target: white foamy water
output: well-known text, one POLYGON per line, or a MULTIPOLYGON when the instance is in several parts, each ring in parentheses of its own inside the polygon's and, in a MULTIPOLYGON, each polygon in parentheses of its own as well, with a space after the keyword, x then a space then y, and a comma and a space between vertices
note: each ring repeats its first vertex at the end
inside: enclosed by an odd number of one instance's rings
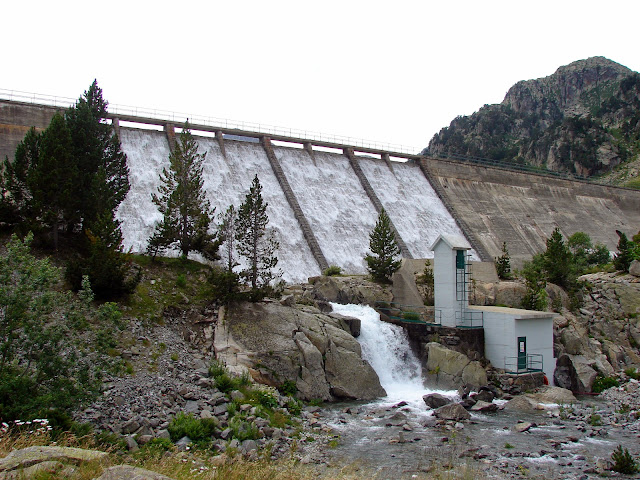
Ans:
POLYGON ((359 159, 361 167, 367 178, 414 258, 433 258, 433 253, 430 248, 439 235, 444 234, 464 236, 456 223, 417 164, 410 162, 392 162, 391 168, 381 159, 363 157, 359 159))
POLYGON ((369 235, 377 220, 377 213, 350 164, 348 158, 342 154, 314 151, 315 162, 306 151, 298 149, 274 147, 275 153, 322 250, 329 264, 340 266, 345 272, 360 274, 367 272, 364 258, 369 251, 369 235))
POLYGON ((381 384, 386 391, 388 396, 381 401, 394 403, 405 401, 415 408, 426 410, 422 396, 429 393, 438 393, 453 397, 457 395, 457 391, 445 391, 432 389, 424 385, 422 377, 422 370, 420 362, 409 346, 409 341, 405 331, 402 327, 381 321, 378 313, 372 308, 367 306, 350 304, 346 305, 331 303, 334 312, 361 319, 361 332, 358 340, 362 348, 362 356, 371 365, 378 375, 381 384))

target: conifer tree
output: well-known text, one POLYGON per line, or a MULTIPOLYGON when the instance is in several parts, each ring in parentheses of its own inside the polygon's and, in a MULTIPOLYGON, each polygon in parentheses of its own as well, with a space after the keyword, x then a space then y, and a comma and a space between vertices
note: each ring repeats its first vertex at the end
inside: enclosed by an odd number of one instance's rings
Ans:
POLYGON ((130 187, 128 177, 129 172, 126 161, 126 155, 122 152, 120 142, 112 126, 106 122, 108 102, 103 99, 102 92, 95 79, 91 86, 65 114, 71 132, 73 143, 73 154, 81 175, 78 185, 78 194, 82 202, 81 218, 86 228, 107 210, 115 211, 126 196, 130 187))
POLYGON ((368 269, 374 280, 385 283, 390 282, 392 275, 401 267, 401 260, 397 258, 401 253, 396 241, 394 233, 391 227, 391 222, 386 212, 383 208, 379 215, 375 226, 370 235, 369 247, 373 255, 368 255, 364 258, 368 265, 368 269))
POLYGON ((543 264, 546 272, 548 281, 562 287, 569 288, 573 282, 575 275, 575 269, 573 263, 573 257, 571 252, 565 243, 562 234, 557 226, 551 236, 547 239, 546 244, 547 248, 543 255, 544 259, 543 264))
POLYGON ((185 259, 191 251, 199 251, 208 258, 215 259, 218 246, 209 230, 215 208, 211 209, 210 202, 206 199, 202 180, 203 162, 207 153, 198 154, 198 146, 186 123, 170 156, 170 167, 163 169, 161 176, 162 185, 158 186, 158 194, 152 194, 152 200, 164 217, 158 225, 149 241, 148 252, 155 253, 177 246, 185 259))
POLYGON ((247 260, 248 267, 239 274, 249 282, 254 292, 266 288, 272 280, 278 277, 279 273, 273 271, 279 261, 275 254, 280 245, 275 239, 273 233, 267 230, 268 218, 266 211, 268 203, 263 201, 262 192, 262 187, 256 174, 243 204, 239 207, 236 226, 236 242, 238 253, 247 260))
POLYGON ((507 247, 506 242, 503 242, 502 251, 502 255, 495 260, 496 266, 496 270, 499 278, 505 280, 512 278, 511 272, 510 257, 507 247))
POLYGON ((619 231, 616 231, 619 237, 619 241, 617 247, 617 251, 614 258, 613 263, 616 269, 624 272, 628 272, 631 264, 635 257, 636 246, 633 241, 629 241, 627 235, 619 231))

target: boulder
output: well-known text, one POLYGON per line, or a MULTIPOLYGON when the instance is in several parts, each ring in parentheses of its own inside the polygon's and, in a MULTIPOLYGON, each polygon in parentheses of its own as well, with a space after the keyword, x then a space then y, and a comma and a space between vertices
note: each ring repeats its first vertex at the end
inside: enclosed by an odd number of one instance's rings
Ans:
POLYGON ((564 354, 559 357, 557 361, 556 371, 554 373, 554 383, 558 386, 568 389, 575 392, 590 392, 594 381, 597 375, 597 371, 592 366, 594 361, 589 361, 585 356, 564 354))
POLYGON ((569 404, 576 403, 577 399, 570 390, 561 387, 545 385, 537 389, 537 390, 533 395, 534 398, 541 403, 554 404, 569 404))
POLYGON ((636 277, 640 277, 640 261, 636 260, 633 260, 630 265, 629 272, 629 274, 634 276, 636 277))
POLYGON ((504 305, 515 308, 520 308, 523 299, 526 293, 526 288, 522 283, 513 281, 503 281, 496 284, 495 289, 495 305, 504 305))
POLYGON ((355 277, 343 276, 337 277, 319 276, 309 278, 309 282, 313 288, 311 295, 314 300, 328 302, 347 304, 362 304, 373 305, 378 301, 392 302, 392 293, 380 285, 367 282, 361 277, 355 277))
POLYGON ((425 403, 429 408, 436 409, 451 403, 453 402, 451 398, 445 396, 437 393, 433 393, 431 394, 427 394, 422 397, 425 403))
POLYGON ((498 410, 498 405, 495 404, 490 402, 487 402, 480 400, 477 403, 470 408, 471 411, 480 412, 493 412, 498 410))
POLYGON ((467 420, 471 418, 470 414, 458 403, 453 403, 441 407, 434 410, 434 416, 437 418, 446 420, 455 421, 467 420))
POLYGON ((247 369, 256 381, 278 387, 285 381, 294 382, 298 389, 298 396, 303 400, 319 399, 329 401, 341 398, 369 400, 386 395, 373 368, 362 358, 360 345, 352 334, 352 326, 341 316, 324 314, 315 308, 302 305, 288 308, 280 303, 239 303, 224 313, 224 319, 217 324, 214 346, 217 358, 233 370, 247 369))
POLYGON ((57 462, 78 464, 95 461, 97 462, 106 461, 108 454, 104 452, 67 447, 49 446, 34 446, 10 452, 6 457, 0 459, 0 472, 6 472, 15 470, 20 468, 23 469, 44 462, 57 462))
POLYGON ((470 360, 467 356, 463 354, 450 349, 436 342, 431 342, 426 345, 427 355, 427 363, 426 367, 430 375, 435 378, 438 383, 448 387, 456 387, 462 385, 466 385, 474 388, 478 388, 488 383, 486 372, 479 362, 470 360))
POLYGON ((172 478, 152 471, 127 465, 118 465, 106 469, 96 480, 173 480, 172 478))

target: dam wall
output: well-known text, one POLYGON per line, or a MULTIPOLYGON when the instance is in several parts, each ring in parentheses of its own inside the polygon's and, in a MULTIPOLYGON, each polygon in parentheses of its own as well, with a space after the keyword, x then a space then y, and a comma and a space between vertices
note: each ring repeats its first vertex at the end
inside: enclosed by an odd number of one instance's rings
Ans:
MULTIPOLYGON (((465 235, 474 249, 474 258, 488 261, 500 255, 503 241, 507 242, 514 268, 544 249, 546 240, 557 225, 566 238, 577 231, 587 232, 594 242, 603 243, 615 252, 618 239, 616 229, 633 236, 640 228, 640 191, 606 186, 582 181, 448 160, 319 141, 202 125, 190 125, 201 152, 207 152, 204 168, 204 185, 208 197, 219 215, 231 204, 239 207, 255 175, 260 179, 273 233, 281 245, 277 256, 286 281, 297 282, 318 274, 328 265, 338 265, 347 273, 366 273, 364 257, 368 252, 369 236, 381 207, 387 211, 402 245, 405 258, 432 258, 431 245, 440 234, 465 235)), ((131 190, 118 211, 126 248, 142 252, 160 215, 150 198, 160 184, 160 172, 169 166, 170 142, 174 139, 173 128, 180 122, 110 114, 128 158, 131 190), (155 125, 155 129, 137 128, 143 125, 155 125)), ((0 100, 0 154, 12 157, 15 148, 31 125, 43 130, 57 109, 53 107, 0 100)))
POLYGON ((546 250, 546 240, 557 226, 565 238, 579 231, 589 234, 593 242, 605 244, 612 251, 616 251, 618 239, 616 230, 626 233, 629 238, 640 230, 640 191, 551 176, 526 173, 495 167, 488 167, 435 158, 424 158, 421 162, 436 190, 443 192, 452 214, 463 221, 489 257, 500 257, 503 242, 507 243, 513 266, 519 267, 534 254, 546 250))

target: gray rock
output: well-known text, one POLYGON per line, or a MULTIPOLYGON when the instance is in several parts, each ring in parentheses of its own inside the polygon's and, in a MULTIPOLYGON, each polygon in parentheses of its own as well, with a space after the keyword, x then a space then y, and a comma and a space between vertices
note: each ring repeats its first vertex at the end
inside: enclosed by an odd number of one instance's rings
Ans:
POLYGON ((521 433, 525 432, 536 426, 536 424, 531 422, 519 422, 513 427, 514 431, 521 433))
POLYGON ((630 265, 629 272, 629 274, 634 276, 636 277, 640 277, 640 261, 636 260, 633 260, 630 265))
POLYGON ((172 478, 155 472, 140 468, 127 465, 118 465, 106 469, 96 480, 173 480, 172 478))
POLYGON ((122 433, 125 434, 130 434, 135 432, 139 429, 141 425, 134 419, 132 419, 125 423, 122 427, 122 433))
POLYGON ((128 435, 125 437, 125 441, 127 445, 127 449, 131 452, 135 452, 139 450, 139 448, 138 444, 134 438, 133 436, 128 435))
POLYGON ((459 404, 455 403, 446 405, 434 410, 434 416, 441 419, 455 421, 467 420, 471 418, 470 414, 459 404))
POLYGON ((472 411, 479 412, 493 412, 498 410, 498 406, 496 404, 480 400, 476 404, 472 406, 470 410, 472 411))
POLYGON ((241 445, 241 449, 244 454, 248 454, 254 451, 257 451, 258 447, 255 441, 250 439, 246 440, 244 440, 241 445))
POLYGON ((423 400, 427 406, 433 409, 436 409, 451 403, 453 402, 453 400, 443 395, 437 393, 428 394, 423 396, 423 400))
POLYGON ((170 440, 171 437, 168 431, 169 430, 163 429, 157 431, 156 436, 158 438, 162 438, 170 440))

